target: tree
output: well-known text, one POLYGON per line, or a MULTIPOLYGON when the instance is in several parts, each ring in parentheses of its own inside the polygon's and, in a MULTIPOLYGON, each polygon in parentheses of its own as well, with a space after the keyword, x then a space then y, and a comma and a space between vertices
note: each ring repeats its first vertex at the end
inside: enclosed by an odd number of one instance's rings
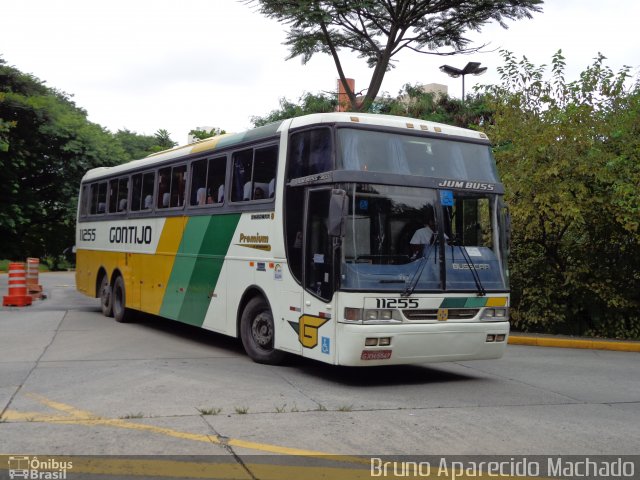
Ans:
POLYGON ((100 126, 88 121, 86 112, 75 105, 67 94, 45 86, 41 81, 10 66, 0 59, 0 116, 3 124, 10 126, 2 132, 4 148, 0 150, 0 174, 2 179, 0 193, 0 252, 8 258, 23 258, 27 256, 56 256, 73 244, 78 190, 81 178, 90 167, 115 165, 123 160, 124 152, 112 139, 111 134, 100 126))
POLYGON ((159 129, 154 135, 156 139, 159 150, 169 149, 174 147, 178 145, 178 143, 174 141, 170 138, 170 133, 165 129, 159 129))
POLYGON ((160 146, 157 136, 144 135, 138 134, 127 129, 120 129, 113 136, 114 141, 118 143, 121 146, 125 153, 124 160, 128 161, 143 158, 153 153, 163 150, 166 147, 160 146))
POLYGON ((560 51, 552 58, 550 79, 545 79, 545 66, 536 67, 525 58, 518 62, 510 52, 503 52, 505 64, 500 70, 503 84, 489 88, 495 113, 495 123, 487 129, 496 145, 495 154, 507 194, 507 200, 513 220, 512 269, 512 319, 516 327, 525 330, 640 338, 640 188, 640 82, 629 85, 629 69, 625 67, 616 74, 604 65, 604 57, 600 54, 575 82, 567 82, 564 78, 565 61, 560 51))
POLYGON ((393 57, 405 48, 416 52, 437 55, 449 55, 474 52, 483 47, 471 48, 469 39, 464 36, 467 30, 479 30, 485 24, 494 20, 506 28, 505 20, 531 18, 531 13, 541 11, 542 0, 488 0, 484 1, 466 0, 306 0, 295 2, 287 0, 245 0, 249 4, 257 4, 260 12, 268 17, 290 26, 285 43, 290 47, 289 59, 300 56, 305 64, 317 53, 331 54, 353 110, 366 110, 379 93, 385 73, 393 66, 393 57), (348 86, 340 53, 342 48, 359 54, 373 70, 364 102, 357 102, 356 93, 348 86), (443 46, 449 50, 439 51, 443 46))
POLYGON ((189 135, 196 139, 201 140, 225 134, 228 133, 224 130, 216 127, 208 130, 198 128, 190 130, 189 135))
POLYGON ((314 113, 319 113, 332 112, 336 110, 337 103, 337 99, 335 95, 329 95, 322 93, 316 94, 306 93, 298 100, 298 104, 292 102, 284 98, 280 98, 280 108, 272 111, 264 117, 255 116, 250 119, 255 128, 273 122, 314 113))
POLYGON ((488 97, 483 94, 469 95, 465 101, 453 98, 445 94, 426 92, 418 85, 413 86, 407 83, 399 93, 397 98, 384 98, 372 105, 377 113, 406 116, 471 129, 486 128, 493 120, 493 112, 488 104, 488 97))
MULTIPOLYGON (((9 122, 4 120, 0 117, 0 152, 6 152, 9 147, 9 142, 8 144, 9 138, 8 133, 10 129, 15 126, 15 122, 9 122)), ((0 93, 0 103, 4 101, 5 94, 0 93)))

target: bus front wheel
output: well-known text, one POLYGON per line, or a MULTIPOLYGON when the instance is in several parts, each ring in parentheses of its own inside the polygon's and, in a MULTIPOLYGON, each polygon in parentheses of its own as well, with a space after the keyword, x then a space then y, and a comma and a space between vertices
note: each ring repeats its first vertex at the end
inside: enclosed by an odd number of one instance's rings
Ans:
POLYGON ((117 276, 114 283, 112 292, 113 314, 116 321, 124 323, 129 321, 130 314, 127 310, 126 305, 126 295, 124 281, 121 276, 117 276))
POLYGON ((250 358, 257 363, 270 364, 276 364, 281 363, 284 358, 285 353, 274 348, 275 332, 275 327, 272 313, 268 304, 264 298, 260 297, 254 297, 246 305, 241 318, 240 332, 243 345, 245 350, 250 358))
POLYGON ((101 308, 103 315, 109 317, 113 316, 112 291, 106 272, 101 277, 99 289, 99 295, 101 304, 101 308))

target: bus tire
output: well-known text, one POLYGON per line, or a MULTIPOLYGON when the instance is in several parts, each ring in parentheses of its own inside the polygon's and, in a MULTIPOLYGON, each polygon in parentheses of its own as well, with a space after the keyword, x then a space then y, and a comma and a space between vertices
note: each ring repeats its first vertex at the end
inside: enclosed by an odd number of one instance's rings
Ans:
POLYGON ((104 316, 109 317, 113 316, 112 289, 109 283, 108 278, 106 273, 103 273, 100 280, 99 287, 99 296, 101 305, 101 309, 104 316))
POLYGON ((266 300, 261 295, 253 298, 248 302, 243 311, 240 324, 241 338, 245 351, 252 360, 258 363, 269 364, 275 365, 281 363, 285 357, 285 353, 274 348, 275 336, 275 326, 272 313, 266 300))
POLYGON ((114 282, 112 296, 112 302, 113 314, 116 321, 123 323, 130 321, 131 314, 126 307, 126 294, 124 282, 122 276, 118 275, 114 282))

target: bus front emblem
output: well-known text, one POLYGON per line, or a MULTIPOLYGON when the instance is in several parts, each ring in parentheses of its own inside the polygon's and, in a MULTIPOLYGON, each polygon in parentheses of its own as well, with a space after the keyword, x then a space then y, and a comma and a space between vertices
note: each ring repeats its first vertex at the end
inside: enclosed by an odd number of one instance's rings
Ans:
POLYGON ((299 319, 299 323, 289 322, 292 327, 298 334, 299 340, 303 347, 311 349, 315 348, 318 344, 318 329, 330 319, 308 315, 302 315, 299 319))

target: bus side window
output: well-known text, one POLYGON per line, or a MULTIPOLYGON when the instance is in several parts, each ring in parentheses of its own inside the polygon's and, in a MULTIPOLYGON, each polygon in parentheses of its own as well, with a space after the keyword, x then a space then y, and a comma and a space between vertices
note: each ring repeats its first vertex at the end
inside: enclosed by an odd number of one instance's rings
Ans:
POLYGON ((287 173, 286 177, 287 181, 292 179, 306 176, 331 170, 333 169, 332 144, 331 131, 329 128, 319 128, 295 133, 291 135, 288 158, 287 173))
POLYGON ((151 209, 153 202, 154 174, 153 171, 144 173, 134 174, 131 178, 132 184, 131 207, 131 211, 138 211, 151 209))
POLYGON ((252 175, 253 157, 253 149, 249 149, 233 153, 232 189, 232 195, 231 200, 236 202, 250 199, 250 188, 252 175), (246 187, 248 183, 249 188, 246 187))
POLYGON ((118 180, 118 198, 117 202, 118 208, 118 212, 126 212, 127 210, 128 195, 129 185, 129 177, 123 177, 118 180))
POLYGON ((184 206, 184 201, 186 181, 186 165, 184 165, 172 168, 170 202, 169 206, 173 208, 184 206))
POLYGON ((253 193, 252 200, 259 200, 273 197, 275 193, 275 178, 277 165, 278 149, 276 145, 256 149, 254 158, 253 175, 253 193))
POLYGON ((192 163, 191 173, 192 177, 190 195, 190 206, 200 206, 218 203, 222 203, 226 172, 226 156, 206 160, 204 159, 196 161, 192 163))
POLYGON ((83 217, 87 215, 89 211, 89 203, 90 205, 89 196, 89 189, 87 185, 83 185, 81 191, 81 199, 80 216, 83 217))
POLYGON ((275 145, 265 147, 245 150, 233 153, 232 192, 232 201, 244 201, 268 199, 271 193, 275 193, 275 178, 277 165, 278 147, 275 145))
POLYGON ((169 207, 170 200, 171 194, 171 167, 167 167, 159 170, 158 181, 158 189, 157 204, 157 208, 165 208, 169 207))
POLYGON ((108 200, 109 205, 108 212, 111 213, 117 213, 118 185, 118 179, 113 179, 109 181, 109 196, 108 194, 109 202, 108 200))
POLYGON ((131 211, 138 211, 141 209, 142 191, 142 174, 136 174, 132 176, 132 186, 131 207, 131 211))
POLYGON ((190 196, 190 205, 193 206, 206 204, 207 162, 204 158, 203 160, 199 160, 192 163, 191 172, 191 179, 192 177, 190 196))
POLYGON ((107 181, 104 182, 94 183, 90 185, 91 191, 91 202, 90 213, 91 215, 102 214, 106 213, 107 189, 107 181))
POLYGON ((148 172, 144 174, 142 180, 142 190, 141 205, 141 209, 147 210, 152 209, 153 203, 155 172, 148 172))
POLYGON ((213 158, 209 160, 207 180, 207 196, 206 203, 222 203, 224 198, 224 188, 226 172, 227 156, 213 158))
POLYGON ((111 213, 121 213, 127 210, 128 186, 128 177, 121 177, 123 178, 112 179, 109 183, 108 212, 111 213))

